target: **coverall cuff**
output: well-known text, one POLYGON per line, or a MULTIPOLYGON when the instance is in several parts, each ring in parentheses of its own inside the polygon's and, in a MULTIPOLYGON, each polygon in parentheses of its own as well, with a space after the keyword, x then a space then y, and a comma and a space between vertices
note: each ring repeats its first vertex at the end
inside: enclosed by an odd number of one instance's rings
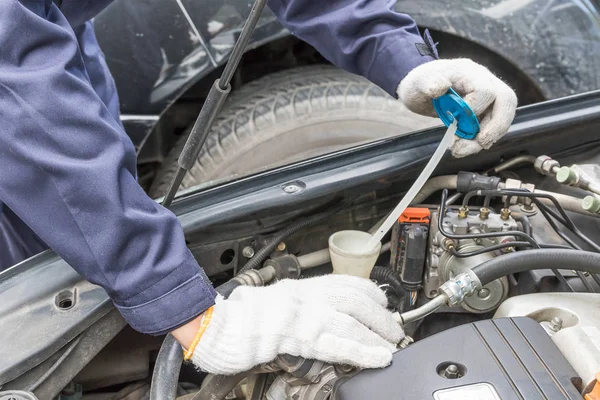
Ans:
POLYGON ((410 71, 419 66, 437 59, 437 51, 434 45, 429 40, 427 44, 416 35, 417 40, 410 40, 405 37, 400 37, 381 50, 375 59, 366 77, 372 82, 382 88, 394 98, 398 98, 397 90, 400 83, 410 71))
MULTIPOLYGON (((163 287, 163 294, 153 299, 134 306, 121 306, 115 300, 114 304, 132 328, 142 333, 153 335, 163 335, 189 322, 215 304, 216 293, 204 271, 198 268, 196 261, 190 255, 190 261, 177 269, 190 271, 192 267, 196 273, 186 279, 185 275, 190 276, 183 271, 169 275, 166 279, 170 282, 160 282, 158 286, 163 287), (178 280, 177 274, 181 276, 178 280)), ((135 304, 135 296, 127 301, 128 304, 135 304)), ((141 293, 140 297, 147 297, 141 293)))

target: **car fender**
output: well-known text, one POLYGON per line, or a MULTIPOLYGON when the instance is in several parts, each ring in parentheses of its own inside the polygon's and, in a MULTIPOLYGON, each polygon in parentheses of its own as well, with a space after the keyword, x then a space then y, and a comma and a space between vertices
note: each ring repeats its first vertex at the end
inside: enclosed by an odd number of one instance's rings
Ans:
POLYGON ((417 22, 419 26, 446 33, 480 45, 501 56, 527 75, 538 85, 544 97, 549 99, 594 90, 600 87, 600 76, 597 72, 597 67, 600 63, 600 15, 596 6, 588 0, 474 0, 467 2, 460 0, 401 0, 395 5, 398 11, 411 15, 417 22))

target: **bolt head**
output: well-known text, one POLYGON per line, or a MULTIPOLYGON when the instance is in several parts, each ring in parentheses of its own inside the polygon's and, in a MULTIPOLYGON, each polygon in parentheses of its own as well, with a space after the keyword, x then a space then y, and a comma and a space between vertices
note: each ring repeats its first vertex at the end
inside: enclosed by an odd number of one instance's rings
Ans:
POLYGON ((289 184, 291 185, 286 185, 283 189, 285 193, 291 194, 299 192, 301 189, 299 186, 294 184, 289 184))
POLYGON ((281 252, 285 251, 286 249, 286 244, 283 242, 282 242, 277 246, 277 250, 281 252))
POLYGON ((455 379, 459 377, 459 370, 457 366, 453 364, 452 364, 447 367, 446 368, 443 374, 445 378, 450 379, 455 379))
POLYGON ((554 317, 549 323, 549 327, 552 331, 557 332, 561 330, 563 326, 563 320, 559 317, 554 317))
POLYGON ((242 255, 246 258, 251 258, 253 257, 255 253, 254 249, 250 246, 245 246, 242 251, 242 255))
POLYGON ((490 290, 486 288, 482 288, 478 293, 478 297, 482 299, 483 299, 487 298, 490 294, 490 290))

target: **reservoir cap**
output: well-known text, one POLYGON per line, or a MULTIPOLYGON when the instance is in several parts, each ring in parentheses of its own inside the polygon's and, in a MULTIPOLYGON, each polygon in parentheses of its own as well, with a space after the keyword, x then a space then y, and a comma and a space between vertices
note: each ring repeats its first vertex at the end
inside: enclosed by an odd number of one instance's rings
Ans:
POLYGON ((459 138, 473 140, 480 131, 480 126, 479 121, 472 109, 453 89, 449 89, 447 93, 440 97, 433 100, 433 105, 435 110, 440 118, 446 126, 450 126, 456 117, 458 121, 458 126, 456 134, 459 138))

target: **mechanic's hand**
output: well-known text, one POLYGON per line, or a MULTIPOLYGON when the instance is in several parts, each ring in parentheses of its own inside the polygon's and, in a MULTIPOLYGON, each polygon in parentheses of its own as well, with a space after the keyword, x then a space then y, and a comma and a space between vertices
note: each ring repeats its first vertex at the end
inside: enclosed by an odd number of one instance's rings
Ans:
POLYGON ((280 354, 286 354, 335 363, 339 363, 366 368, 381 368, 390 364, 395 346, 404 336, 404 332, 386 308, 387 302, 385 294, 370 280, 351 276, 330 275, 321 277, 301 280, 285 280, 268 287, 238 287, 227 300, 217 300, 210 322, 193 352, 191 360, 198 368, 213 374, 230 375, 249 370, 254 366, 274 360, 280 354))
POLYGON ((472 108, 479 118, 481 126, 481 132, 477 135, 476 140, 467 140, 456 137, 452 147, 452 154, 458 158, 467 156, 488 148, 506 134, 514 118, 517 105, 517 98, 514 91, 485 67, 467 59, 453 59, 449 60, 437 60, 421 65, 410 72, 403 80, 398 89, 398 94, 403 103, 412 111, 427 116, 437 116, 433 108, 432 100, 445 94, 452 87, 472 108))

